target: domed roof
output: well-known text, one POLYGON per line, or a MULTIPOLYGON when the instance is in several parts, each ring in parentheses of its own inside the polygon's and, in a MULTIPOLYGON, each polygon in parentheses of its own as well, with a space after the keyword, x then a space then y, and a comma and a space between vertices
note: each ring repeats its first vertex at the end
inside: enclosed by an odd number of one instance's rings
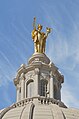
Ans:
POLYGON ((14 104, 11 106, 1 111, 0 115, 0 119, 79 119, 79 110, 71 108, 67 108, 62 102, 52 99, 54 100, 43 98, 29 98, 31 99, 26 99, 14 104))

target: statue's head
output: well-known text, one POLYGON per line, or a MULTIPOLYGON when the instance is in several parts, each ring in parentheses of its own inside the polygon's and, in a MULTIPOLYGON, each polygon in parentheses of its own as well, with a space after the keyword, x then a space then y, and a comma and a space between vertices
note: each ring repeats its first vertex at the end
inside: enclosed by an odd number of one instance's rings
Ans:
POLYGON ((38 30, 41 31, 42 29, 42 25, 38 24, 38 30))

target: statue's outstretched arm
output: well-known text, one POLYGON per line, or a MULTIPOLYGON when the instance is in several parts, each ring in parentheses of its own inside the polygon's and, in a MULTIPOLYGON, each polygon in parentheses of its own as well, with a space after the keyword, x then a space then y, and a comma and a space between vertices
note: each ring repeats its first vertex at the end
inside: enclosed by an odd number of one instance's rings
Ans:
POLYGON ((50 28, 46 27, 46 35, 49 36, 47 35, 51 32, 52 28, 50 28))

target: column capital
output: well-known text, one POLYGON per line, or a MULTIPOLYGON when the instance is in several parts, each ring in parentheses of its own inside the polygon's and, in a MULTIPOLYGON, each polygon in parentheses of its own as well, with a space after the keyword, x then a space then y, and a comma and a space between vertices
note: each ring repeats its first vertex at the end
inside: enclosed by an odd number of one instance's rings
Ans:
POLYGON ((20 77, 23 81, 25 78, 25 74, 23 72, 20 77))
POLYGON ((15 86, 17 86, 17 85, 19 82, 18 77, 17 79, 15 76, 14 81, 15 86))
POLYGON ((50 74, 50 78, 53 78, 53 72, 51 70, 50 74))
POLYGON ((17 90, 21 88, 19 87, 21 87, 18 83, 16 89, 17 87, 17 90))
POLYGON ((34 73, 38 75, 39 73, 39 68, 35 68, 34 72, 36 72, 34 73))

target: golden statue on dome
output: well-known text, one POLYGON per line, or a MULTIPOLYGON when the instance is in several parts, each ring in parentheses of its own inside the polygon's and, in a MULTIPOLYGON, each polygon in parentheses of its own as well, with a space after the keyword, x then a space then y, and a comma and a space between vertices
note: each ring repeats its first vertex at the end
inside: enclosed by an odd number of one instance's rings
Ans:
POLYGON ((52 29, 47 27, 46 29, 46 33, 42 32, 41 33, 42 27, 39 23, 37 29, 36 28, 36 18, 34 18, 33 25, 32 38, 34 42, 35 53, 45 53, 45 49, 46 41, 48 34, 52 31, 50 30, 52 29))

